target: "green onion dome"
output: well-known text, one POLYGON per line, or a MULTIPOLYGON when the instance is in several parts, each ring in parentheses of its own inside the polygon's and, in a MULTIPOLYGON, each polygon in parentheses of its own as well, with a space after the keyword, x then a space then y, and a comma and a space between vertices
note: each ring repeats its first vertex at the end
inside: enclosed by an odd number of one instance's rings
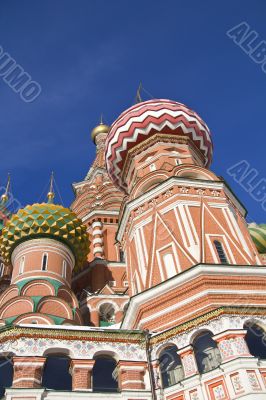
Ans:
POLYGON ((3 229, 0 239, 0 252, 7 263, 10 262, 12 252, 18 244, 30 239, 39 238, 49 238, 61 241, 67 245, 72 251, 75 257, 76 263, 75 269, 78 269, 85 262, 89 249, 89 243, 86 228, 71 210, 62 206, 53 204, 43 203, 39 204, 28 205, 14 214, 3 229))
POLYGON ((260 224, 258 225, 254 223, 250 223, 248 227, 250 235, 251 235, 252 239, 256 246, 259 253, 266 253, 266 224, 260 224))

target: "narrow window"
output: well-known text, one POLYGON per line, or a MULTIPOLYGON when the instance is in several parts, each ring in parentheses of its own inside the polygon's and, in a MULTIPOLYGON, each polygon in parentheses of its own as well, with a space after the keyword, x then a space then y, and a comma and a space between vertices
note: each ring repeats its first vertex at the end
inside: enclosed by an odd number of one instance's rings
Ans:
POLYGON ((0 277, 2 277, 4 273, 4 265, 5 264, 1 263, 0 270, 0 277))
POLYGON ((120 261, 121 262, 125 262, 124 252, 121 250, 119 251, 120 261))
POLYGON ((156 166, 153 162, 153 164, 150 164, 150 171, 155 171, 156 170, 156 166))
POLYGON ((63 260, 62 271, 62 277, 65 278, 66 278, 67 266, 67 264, 65 260, 63 260))
POLYGON ((25 262, 25 257, 23 256, 20 261, 19 271, 19 275, 23 274, 24 270, 25 262))
POLYGON ((48 260, 48 256, 47 253, 45 253, 43 254, 42 263, 42 271, 46 271, 47 269, 48 260))
POLYGON ((177 159, 175 159, 175 161, 176 165, 180 165, 180 161, 177 159))
POLYGON ((224 251, 222 243, 216 240, 215 239, 214 244, 221 263, 224 264, 228 264, 228 260, 226 255, 224 251))

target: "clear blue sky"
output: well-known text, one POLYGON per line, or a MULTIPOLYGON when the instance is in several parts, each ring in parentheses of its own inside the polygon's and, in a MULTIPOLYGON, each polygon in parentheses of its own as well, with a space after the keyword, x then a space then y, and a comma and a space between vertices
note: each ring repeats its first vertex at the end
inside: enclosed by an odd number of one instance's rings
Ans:
POLYGON ((83 179, 94 156, 95 148, 90 139, 90 130, 98 123, 99 115, 103 113, 106 121, 110 123, 126 108, 132 104, 139 82, 155 97, 170 98, 184 103, 196 110, 212 130, 215 149, 212 169, 219 175, 223 175, 249 210, 250 219, 266 222, 266 213, 256 201, 228 176, 226 169, 244 158, 254 168, 258 169, 260 178, 266 178, 265 163, 265 106, 266 74, 226 35, 226 31, 244 20, 260 35, 261 40, 266 39, 266 0, 224 0, 220 1, 140 0, 131 1, 121 0, 71 0, 0 0, 0 45, 42 86, 42 94, 32 103, 24 103, 0 77, 0 121, 1 143, 0 185, 5 182, 7 172, 11 171, 14 195, 24 204, 38 201, 53 169, 65 205, 69 205, 73 199, 71 183, 83 179))

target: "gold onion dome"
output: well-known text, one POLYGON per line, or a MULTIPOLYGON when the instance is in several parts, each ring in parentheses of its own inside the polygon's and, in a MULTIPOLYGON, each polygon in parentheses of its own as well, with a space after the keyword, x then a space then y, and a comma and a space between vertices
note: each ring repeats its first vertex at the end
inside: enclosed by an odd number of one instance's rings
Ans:
POLYGON ((266 253, 266 224, 262 224, 250 223, 248 226, 249 232, 253 241, 254 242, 259 253, 264 254, 266 253))
POLYGON ((110 127, 102 122, 94 128, 91 133, 91 137, 94 143, 95 143, 96 136, 98 136, 100 134, 108 134, 110 127))
POLYGON ((27 205, 24 209, 20 209, 7 223, 2 232, 0 239, 0 252, 7 263, 10 262, 12 252, 17 245, 24 241, 36 238, 40 238, 44 237, 54 239, 63 242, 70 247, 75 257, 76 263, 76 269, 81 267, 87 256, 89 249, 89 243, 86 228, 71 210, 62 206, 48 203, 27 205))

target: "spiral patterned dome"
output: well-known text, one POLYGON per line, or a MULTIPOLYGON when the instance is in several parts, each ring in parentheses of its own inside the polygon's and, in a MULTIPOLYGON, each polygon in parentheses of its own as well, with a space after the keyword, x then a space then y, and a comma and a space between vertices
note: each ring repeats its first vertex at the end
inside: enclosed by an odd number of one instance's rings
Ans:
POLYGON ((63 242, 71 248, 76 260, 76 268, 80 267, 86 259, 89 249, 88 237, 86 232, 86 228, 71 210, 62 206, 53 204, 44 203, 29 205, 14 214, 3 229, 0 239, 0 252, 7 263, 10 262, 12 252, 17 245, 24 241, 35 238, 48 237, 63 242))
POLYGON ((266 224, 258 224, 260 225, 255 224, 251 223, 253 224, 249 224, 248 229, 253 241, 255 244, 259 253, 265 254, 266 252, 266 224))
POLYGON ((157 133, 170 135, 186 136, 190 138, 203 156, 205 166, 209 166, 211 162, 213 148, 210 131, 202 119, 193 111, 183 104, 174 101, 161 99, 156 99, 136 104, 122 113, 112 125, 107 137, 106 146, 106 164, 109 175, 115 184, 121 189, 126 190, 126 184, 122 178, 122 172, 127 152, 149 137, 157 133))

